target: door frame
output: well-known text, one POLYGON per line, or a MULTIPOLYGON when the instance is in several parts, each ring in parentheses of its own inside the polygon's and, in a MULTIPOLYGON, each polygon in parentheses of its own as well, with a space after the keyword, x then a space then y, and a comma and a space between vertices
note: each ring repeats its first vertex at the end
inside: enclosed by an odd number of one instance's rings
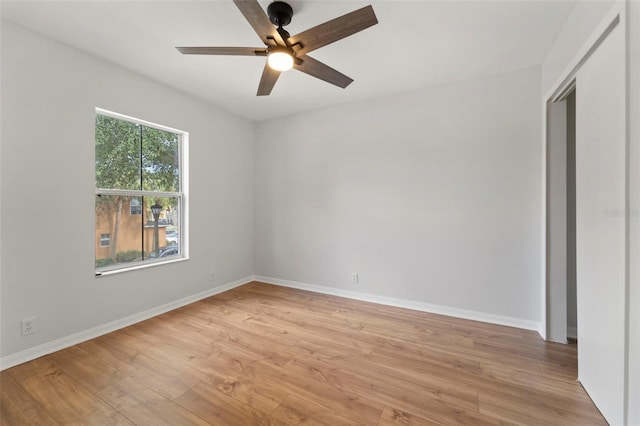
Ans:
MULTIPOLYGON (((630 70, 630 55, 629 0, 615 1, 605 17, 592 33, 548 92, 543 94, 542 111, 543 132, 542 153, 543 168, 542 173, 542 249, 541 292, 542 296, 541 303, 542 314, 539 332, 544 339, 551 340, 554 330, 548 330, 553 324, 551 315, 556 314, 550 310, 550 299, 553 295, 553 289, 548 288, 548 229, 549 225, 547 213, 548 207, 548 149, 550 126, 549 116, 552 103, 561 99, 572 90, 572 82, 581 68, 600 45, 616 27, 620 26, 625 42, 625 80, 626 96, 624 113, 625 127, 623 134, 626 146, 625 197, 625 206, 627 214, 625 221, 626 237, 625 241, 624 290, 624 332, 623 375, 623 399, 620 403, 622 422, 626 424, 640 415, 640 410, 632 411, 631 397, 638 394, 639 386, 630 375, 633 371, 637 373, 637 367, 631 367, 630 358, 631 351, 638 352, 638 344, 632 348, 634 342, 630 335, 630 330, 639 330, 631 325, 631 314, 638 316, 638 311, 630 308, 630 298, 634 295, 637 300, 637 292, 632 292, 632 280, 637 279, 631 270, 633 265, 637 266, 638 262, 632 262, 631 253, 637 253, 638 240, 630 235, 631 231, 637 232, 637 228, 630 219, 631 188, 638 188, 638 184, 630 182, 631 175, 637 176, 638 172, 630 164, 632 154, 637 154, 632 147, 630 136, 633 129, 637 129, 637 124, 630 123, 630 100, 634 97, 629 94, 630 70)), ((586 314, 578 312, 579 317, 586 314)), ((555 306, 563 306, 556 302, 555 306)))
POLYGON ((549 117, 553 112, 551 106, 554 102, 562 101, 575 87, 576 74, 582 66, 606 38, 621 22, 624 15, 624 4, 616 3, 572 59, 552 88, 543 96, 542 109, 543 136, 542 147, 542 227, 541 231, 542 237, 541 257, 542 261, 541 274, 543 281, 541 287, 542 291, 541 300, 542 312, 539 333, 545 340, 552 340, 551 337, 566 334, 566 324, 564 331, 549 329, 554 323, 551 319, 551 315, 562 315, 562 308, 566 318, 566 295, 564 303, 555 303, 550 299, 554 293, 566 292, 566 281, 563 289, 555 288, 549 288, 549 284, 558 285, 558 283, 549 283, 549 264, 548 259, 550 242, 548 238, 549 223, 548 212, 548 175, 549 171, 548 164, 548 145, 550 141, 550 134, 549 117), (554 312, 549 308, 554 306, 554 312))

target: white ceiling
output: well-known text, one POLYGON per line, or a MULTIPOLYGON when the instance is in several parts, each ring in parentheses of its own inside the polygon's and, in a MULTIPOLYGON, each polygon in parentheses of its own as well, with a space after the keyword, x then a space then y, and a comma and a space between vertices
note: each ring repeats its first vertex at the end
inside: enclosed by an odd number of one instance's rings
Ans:
MULTIPOLYGON (((104 1, 86 0, 64 1, 1 1, 2 17, 56 40, 117 64, 200 98, 220 108, 257 121, 439 84, 540 65, 575 4, 575 0, 431 1, 315 1, 289 0, 294 12, 293 20, 286 30, 294 34, 369 4, 374 8, 379 24, 361 32, 312 52, 311 56, 355 79, 349 87, 341 89, 294 70, 282 74, 270 96, 260 98, 255 95, 265 58, 232 56, 185 56, 176 51, 175 46, 264 46, 231 0, 199 1, 104 1)), ((259 0, 265 10, 270 0, 259 0)))

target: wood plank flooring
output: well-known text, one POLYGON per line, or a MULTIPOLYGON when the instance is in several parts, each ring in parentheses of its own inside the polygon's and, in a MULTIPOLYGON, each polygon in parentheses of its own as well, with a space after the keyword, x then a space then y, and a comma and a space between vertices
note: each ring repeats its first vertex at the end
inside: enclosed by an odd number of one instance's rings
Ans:
POLYGON ((544 342, 535 332, 486 324, 274 286, 254 282, 135 325, 18 366, 0 372, 0 424, 5 425, 427 425, 602 425, 606 423, 576 379, 576 346, 544 342))

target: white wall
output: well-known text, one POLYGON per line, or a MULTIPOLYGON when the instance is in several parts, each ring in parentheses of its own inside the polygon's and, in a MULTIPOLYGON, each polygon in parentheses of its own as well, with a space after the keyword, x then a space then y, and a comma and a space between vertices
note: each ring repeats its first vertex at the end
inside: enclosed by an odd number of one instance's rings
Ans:
POLYGON ((1 355, 5 356, 150 309, 252 275, 253 268, 253 124, 220 111, 169 88, 3 21, 2 26, 2 76, 1 243, 1 355), (190 261, 98 278, 94 277, 94 107, 99 107, 187 131, 190 135, 190 261), (20 336, 20 319, 35 316, 36 333, 25 337, 20 336), (208 281, 212 269, 216 274, 216 282, 208 281))
POLYGON ((539 293, 541 253, 541 162, 539 103, 540 95, 540 68, 532 68, 501 75, 402 94, 261 123, 256 126, 256 239, 255 270, 258 275, 502 316, 522 320, 536 327, 540 320, 539 293), (359 272, 360 284, 351 284, 351 272, 359 272))
POLYGON ((628 424, 633 425, 640 425, 640 369, 640 315, 640 118, 640 64, 640 2, 631 0, 628 4, 628 18, 629 66, 628 70, 629 84, 628 90, 630 107, 628 115, 629 129, 629 221, 629 294, 627 304, 629 310, 627 319, 629 328, 628 347, 628 396, 627 400, 628 410, 628 424))

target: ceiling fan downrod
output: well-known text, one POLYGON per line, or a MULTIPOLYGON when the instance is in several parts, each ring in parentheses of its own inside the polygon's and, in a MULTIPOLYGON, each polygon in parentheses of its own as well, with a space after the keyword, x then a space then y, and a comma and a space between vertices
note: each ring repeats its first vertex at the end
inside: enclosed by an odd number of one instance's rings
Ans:
POLYGON ((291 22, 293 14, 293 10, 291 6, 284 2, 280 1, 276 1, 269 4, 267 9, 267 13, 271 22, 276 26, 278 32, 284 40, 287 40, 290 36, 289 32, 282 28, 287 25, 291 22))
POLYGON ((267 13, 271 22, 278 27, 282 27, 287 25, 291 22, 293 14, 293 10, 290 5, 282 1, 276 1, 271 3, 270 3, 267 9, 267 13))

